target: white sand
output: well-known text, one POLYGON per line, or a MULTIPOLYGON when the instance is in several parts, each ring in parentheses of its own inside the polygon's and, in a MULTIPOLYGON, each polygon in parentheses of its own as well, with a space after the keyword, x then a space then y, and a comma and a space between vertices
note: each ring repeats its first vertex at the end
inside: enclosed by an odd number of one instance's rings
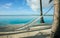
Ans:
MULTIPOLYGON (((38 29, 41 29, 37 31, 32 31, 32 32, 18 33, 18 34, 14 34, 13 35, 11 34, 11 35, 3 35, 3 36, 0 36, 0 38, 50 38, 48 37, 48 34, 50 34, 51 33, 51 29, 50 29, 51 26, 37 26, 37 27, 31 27, 30 30, 37 30, 38 29), (49 29, 48 29, 49 28, 49 29)), ((23 32, 23 31, 14 31, 14 32, 0 32, 0 34, 9 34, 9 33, 23 32)))

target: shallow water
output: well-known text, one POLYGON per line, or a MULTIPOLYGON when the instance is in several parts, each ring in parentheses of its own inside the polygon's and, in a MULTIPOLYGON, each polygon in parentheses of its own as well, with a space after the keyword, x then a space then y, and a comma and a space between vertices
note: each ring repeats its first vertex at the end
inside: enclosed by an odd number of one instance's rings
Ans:
MULTIPOLYGON (((0 16, 0 26, 4 26, 8 24, 25 24, 32 21, 36 18, 41 17, 39 16, 0 16)), ((44 16, 44 20, 46 24, 47 23, 52 24, 53 22, 53 16, 44 16)), ((39 23, 38 24, 40 23, 40 19, 35 23, 39 23)))

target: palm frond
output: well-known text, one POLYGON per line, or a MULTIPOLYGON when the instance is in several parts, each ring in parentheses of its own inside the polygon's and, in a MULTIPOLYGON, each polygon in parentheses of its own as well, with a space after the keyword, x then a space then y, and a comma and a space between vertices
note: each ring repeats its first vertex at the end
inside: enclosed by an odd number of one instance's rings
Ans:
POLYGON ((50 3, 54 0, 49 0, 49 4, 50 3))

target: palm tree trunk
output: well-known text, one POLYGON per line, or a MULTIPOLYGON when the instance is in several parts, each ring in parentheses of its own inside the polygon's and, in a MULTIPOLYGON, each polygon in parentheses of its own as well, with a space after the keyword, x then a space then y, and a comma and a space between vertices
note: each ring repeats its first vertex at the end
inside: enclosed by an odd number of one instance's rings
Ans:
POLYGON ((54 23, 53 21, 52 32, 51 30, 52 34, 51 32, 51 38, 60 38, 60 22, 59 24, 60 18, 60 1, 59 3, 60 0, 54 0, 54 23))
POLYGON ((40 0, 40 13, 41 11, 40 15, 43 17, 40 18, 40 22, 43 23, 44 23, 43 15, 42 8, 42 0, 40 0))

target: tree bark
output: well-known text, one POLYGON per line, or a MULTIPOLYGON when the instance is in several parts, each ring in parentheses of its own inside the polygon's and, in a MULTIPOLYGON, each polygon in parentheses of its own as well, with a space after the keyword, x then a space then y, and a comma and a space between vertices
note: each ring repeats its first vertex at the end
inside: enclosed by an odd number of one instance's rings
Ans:
POLYGON ((54 0, 54 20, 52 28, 52 32, 51 30, 52 34, 51 32, 51 38, 60 38, 60 0, 54 0))
POLYGON ((42 6, 42 0, 40 0, 40 14, 42 17, 40 19, 40 23, 44 23, 43 15, 42 6))

